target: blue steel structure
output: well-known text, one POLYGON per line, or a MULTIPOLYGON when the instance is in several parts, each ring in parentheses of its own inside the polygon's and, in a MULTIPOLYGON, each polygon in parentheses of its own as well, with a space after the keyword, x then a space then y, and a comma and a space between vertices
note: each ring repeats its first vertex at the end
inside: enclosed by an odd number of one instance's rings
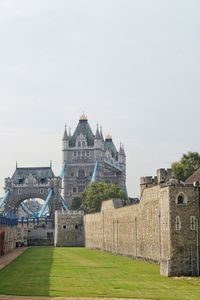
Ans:
POLYGON ((93 172, 91 180, 91 184, 92 183, 96 181, 96 176, 99 163, 98 160, 96 160, 93 172))
POLYGON ((0 204, 0 210, 2 208, 4 204, 10 193, 10 192, 9 188, 8 190, 6 190, 4 197, 1 199, 0 204))
POLYGON ((41 209, 38 213, 38 216, 39 218, 42 217, 45 210, 49 202, 49 201, 53 194, 53 189, 49 189, 49 192, 47 197, 41 209))

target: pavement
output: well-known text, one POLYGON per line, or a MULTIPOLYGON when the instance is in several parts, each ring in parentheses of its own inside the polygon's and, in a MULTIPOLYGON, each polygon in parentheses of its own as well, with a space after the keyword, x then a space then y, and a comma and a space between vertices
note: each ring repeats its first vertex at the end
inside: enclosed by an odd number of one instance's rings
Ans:
MULTIPOLYGON (((27 250, 27 248, 25 247, 20 247, 22 248, 18 248, 14 249, 5 255, 1 256, 0 257, 0 270, 6 266, 11 262, 17 257, 23 253, 23 252, 27 250)), ((1 300, 1 296, 0 299, 1 300)))

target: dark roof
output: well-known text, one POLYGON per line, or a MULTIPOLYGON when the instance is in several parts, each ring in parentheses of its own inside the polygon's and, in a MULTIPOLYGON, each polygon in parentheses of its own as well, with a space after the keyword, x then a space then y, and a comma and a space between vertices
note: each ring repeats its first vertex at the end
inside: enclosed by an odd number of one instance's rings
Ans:
POLYGON ((66 140, 70 139, 69 138, 68 133, 67 135, 67 131, 66 127, 64 133, 63 137, 63 141, 66 140))
POLYGON ((19 179, 23 179, 27 178, 30 174, 39 181, 42 179, 45 179, 55 177, 55 176, 51 168, 52 167, 21 167, 19 168, 17 167, 12 177, 13 180, 17 182, 19 179))
POLYGON ((187 184, 193 184, 193 183, 198 181, 200 184, 200 168, 199 168, 188 178, 187 179, 185 182, 187 184))
POLYGON ((98 126, 97 127, 95 137, 95 139, 102 139, 101 134, 100 134, 98 126))
POLYGON ((125 155, 125 153, 124 148, 121 144, 120 147, 119 154, 123 155, 124 157, 125 155))
POLYGON ((83 119, 85 120, 79 120, 79 122, 73 135, 70 139, 69 142, 69 146, 71 147, 75 147, 76 145, 76 138, 81 134, 83 134, 86 138, 88 147, 89 146, 94 146, 94 135, 88 122, 87 119, 83 119))
POLYGON ((111 153, 112 157, 115 157, 116 160, 118 157, 118 153, 116 148, 112 140, 112 138, 106 138, 105 141, 105 150, 109 150, 111 153))

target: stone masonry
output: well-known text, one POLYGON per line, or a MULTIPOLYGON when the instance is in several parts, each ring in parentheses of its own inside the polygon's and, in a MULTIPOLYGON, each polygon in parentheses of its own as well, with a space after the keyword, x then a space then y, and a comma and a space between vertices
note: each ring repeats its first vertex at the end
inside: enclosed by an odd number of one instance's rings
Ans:
POLYGON ((124 255, 155 261, 160 263, 160 273, 166 276, 199 275, 199 188, 192 185, 184 185, 171 178, 163 178, 159 177, 153 178, 142 178, 141 183, 141 198, 139 203, 123 207, 119 200, 113 200, 103 201, 100 213, 89 214, 84 217, 85 235, 85 243, 86 247, 100 249, 114 253, 124 255))
POLYGON ((84 246, 84 235, 83 216, 83 212, 81 211, 56 211, 55 216, 55 228, 54 245, 57 246, 84 246))

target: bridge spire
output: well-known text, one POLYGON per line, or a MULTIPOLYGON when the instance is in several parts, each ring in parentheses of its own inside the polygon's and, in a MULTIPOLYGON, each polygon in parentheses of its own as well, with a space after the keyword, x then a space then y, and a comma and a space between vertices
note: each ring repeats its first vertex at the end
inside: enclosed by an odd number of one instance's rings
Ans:
POLYGON ((63 141, 66 140, 68 140, 69 137, 67 131, 67 125, 65 123, 65 128, 63 137, 63 141))
POLYGON ((101 136, 99 130, 99 125, 97 122, 97 127, 95 137, 95 139, 101 139, 101 136))

